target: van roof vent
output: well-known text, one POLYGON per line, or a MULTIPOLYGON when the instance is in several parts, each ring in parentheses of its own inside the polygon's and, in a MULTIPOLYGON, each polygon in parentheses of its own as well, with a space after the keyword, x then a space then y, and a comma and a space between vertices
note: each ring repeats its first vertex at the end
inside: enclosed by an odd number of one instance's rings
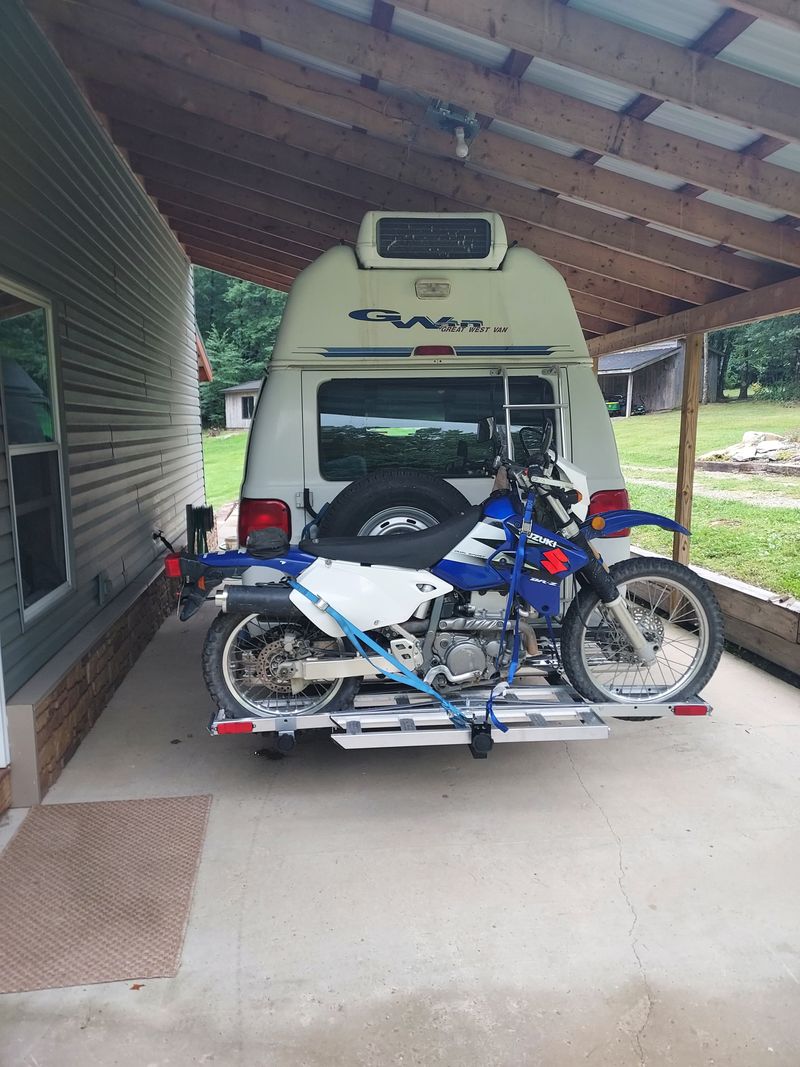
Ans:
POLYGON ((362 266, 372 268, 406 268, 497 269, 507 250, 507 240, 503 223, 498 214, 480 213, 459 215, 448 213, 402 213, 370 212, 365 216, 358 234, 357 253, 362 266))

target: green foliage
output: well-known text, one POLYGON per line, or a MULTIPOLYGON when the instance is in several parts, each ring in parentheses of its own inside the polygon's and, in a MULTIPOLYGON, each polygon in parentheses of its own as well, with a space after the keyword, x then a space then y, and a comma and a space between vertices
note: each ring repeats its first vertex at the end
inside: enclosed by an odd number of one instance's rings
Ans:
POLYGON ((768 395, 775 399, 791 400, 800 396, 800 315, 792 314, 715 332, 709 336, 709 347, 723 355, 724 385, 738 387, 740 399, 747 398, 749 389, 756 384, 761 387, 761 395, 768 395))
POLYGON ((244 462, 248 435, 247 431, 241 430, 216 434, 203 434, 204 463, 207 501, 215 508, 238 499, 243 476, 244 462))
POLYGON ((200 384, 200 402, 202 423, 207 426, 220 427, 225 426, 225 415, 224 390, 247 380, 248 376, 245 370, 245 363, 239 350, 232 340, 227 330, 221 334, 216 324, 213 324, 205 339, 206 348, 213 370, 213 381, 200 384))
POLYGON ((199 330, 204 339, 214 374, 214 382, 201 386, 201 407, 204 426, 224 426, 224 399, 221 395, 223 389, 265 376, 286 301, 284 294, 253 283, 236 279, 202 267, 194 267, 196 317, 199 330))

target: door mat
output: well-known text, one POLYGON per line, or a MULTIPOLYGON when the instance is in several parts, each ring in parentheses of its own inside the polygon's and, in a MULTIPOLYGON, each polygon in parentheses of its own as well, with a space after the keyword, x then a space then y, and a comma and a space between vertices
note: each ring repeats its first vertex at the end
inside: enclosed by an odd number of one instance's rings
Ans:
POLYGON ((37 806, 32 808, 0 858, 0 992, 5 993, 135 979, 174 976, 178 970, 194 884, 212 797, 208 796, 184 797, 37 806))

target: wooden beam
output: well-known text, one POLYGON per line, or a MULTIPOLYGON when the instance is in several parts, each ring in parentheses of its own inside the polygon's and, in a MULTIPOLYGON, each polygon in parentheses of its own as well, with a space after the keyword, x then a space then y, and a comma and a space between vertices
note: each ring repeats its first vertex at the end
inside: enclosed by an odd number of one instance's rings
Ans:
MULTIPOLYGON (((441 96, 443 67, 448 81, 459 86, 459 103, 485 115, 500 118, 538 132, 671 173, 711 188, 800 215, 800 191, 790 171, 649 124, 526 82, 519 82, 452 56, 445 58, 436 49, 410 42, 300 0, 287 5, 281 0, 181 0, 180 6, 303 52, 309 50, 308 26, 314 25, 313 50, 318 58, 437 97, 441 96)), ((370 91, 359 85, 297 66, 293 82, 261 76, 261 90, 252 84, 253 73, 239 70, 234 63, 217 60, 208 51, 187 49, 185 42, 151 32, 140 50, 163 59, 163 49, 171 44, 169 63, 201 72, 207 79, 265 93, 272 99, 288 105, 290 95, 314 95, 311 85, 325 101, 327 110, 348 111, 370 91), (250 84, 240 82, 243 72, 249 74, 250 84)), ((139 28, 106 30, 96 9, 82 9, 89 13, 84 33, 131 49, 139 28)), ((30 0, 39 10, 74 26, 82 5, 69 0, 30 0)), ((70 65, 80 65, 81 36, 61 27, 55 41, 70 65)), ((121 60, 108 48, 102 56, 94 55, 95 76, 116 84, 119 76, 112 72, 121 60), (97 64, 105 64, 107 74, 97 73, 97 64)), ((359 127, 374 132, 386 124, 381 106, 364 102, 359 127)), ((277 60, 252 49, 244 49, 274 69, 277 60)), ((403 127, 405 118, 389 116, 396 137, 403 127)), ((189 33, 196 38, 198 31, 192 26, 189 33)), ((307 101, 304 110, 315 110, 307 101)))
MULTIPOLYGON (((278 257, 285 256, 306 263, 313 261, 325 249, 315 249, 304 244, 271 236, 262 229, 243 226, 235 222, 224 219, 219 214, 210 215, 183 205, 159 199, 157 202, 160 210, 174 228, 183 228, 184 232, 201 231, 206 234, 213 234, 223 235, 268 251, 278 257)), ((331 247, 337 242, 331 241, 327 247, 331 247)), ((623 326, 633 323, 624 322, 623 326)))
POLYGON ((237 228, 262 238, 272 247, 282 247, 278 242, 286 242, 288 252, 296 246, 300 255, 310 254, 315 255, 339 242, 334 238, 292 225, 278 218, 236 207, 218 199, 211 199, 192 192, 189 203, 187 190, 173 187, 163 182, 148 180, 147 185, 148 193, 167 209, 166 214, 175 213, 178 218, 192 219, 212 228, 216 223, 234 234, 237 228))
POLYGON ((171 227, 180 241, 193 244, 197 247, 202 247, 206 244, 241 254, 242 262, 251 262, 268 270, 273 270, 278 274, 284 269, 288 269, 300 271, 310 264, 311 259, 303 259, 265 246, 254 240, 247 240, 229 233, 190 224, 178 219, 169 219, 171 227))
POLYGON ((431 18, 455 28, 631 88, 657 98, 792 140, 800 140, 800 88, 700 54, 603 17, 566 6, 556 0, 504 0, 501 9, 485 0, 398 0, 396 6, 431 18))
POLYGON ((614 324, 603 319, 586 313, 578 312, 578 318, 583 328, 590 331, 596 335, 604 335, 612 329, 614 324))
POLYGON ((740 10, 793 31, 800 31, 800 6, 796 0, 724 0, 727 6, 740 10))
MULTIPOLYGON (((324 123, 248 94, 258 87, 275 95, 273 57, 120 0, 101 0, 115 10, 135 12, 136 21, 61 0, 32 0, 50 5, 46 10, 85 21, 84 32, 105 33, 100 39, 122 40, 129 46, 150 47, 155 56, 178 65, 180 73, 148 58, 108 46, 102 49, 68 31, 55 34, 66 60, 80 75, 115 84, 96 87, 98 92, 123 96, 130 90, 227 124, 293 142, 293 131, 298 128, 304 148, 310 125, 320 128, 324 123), (221 71, 212 68, 217 55, 208 49, 224 50, 221 71), (236 90, 207 80, 212 75, 235 83, 236 90), (250 75, 248 66, 255 59, 261 66, 250 75), (200 78, 192 70, 204 71, 200 78)), ((800 266, 800 233, 788 226, 777 226, 612 172, 486 131, 471 146, 471 164, 499 173, 512 181, 531 183, 583 200, 618 209, 638 218, 668 225, 776 260, 800 266)), ((396 102, 355 87, 362 96, 353 98, 352 88, 339 79, 287 65, 279 66, 278 96, 285 104, 350 123, 404 144, 422 118, 422 108, 409 108, 402 116, 394 116, 396 102)), ((452 140, 438 131, 420 127, 413 149, 436 155, 452 155, 452 140)), ((371 150, 363 164, 376 169, 383 145, 372 139, 371 150)), ((328 124, 328 139, 348 132, 328 124)))
MULTIPOLYGON (((369 208, 421 211, 444 210, 469 210, 471 206, 435 197, 420 190, 407 190, 399 183, 392 187, 390 202, 351 200, 296 179, 290 179, 215 153, 194 151, 181 143, 158 139, 151 142, 152 157, 129 151, 131 166, 144 177, 170 178, 169 168, 179 168, 186 176, 181 183, 187 188, 196 188, 205 195, 213 195, 213 183, 218 182, 225 188, 225 200, 245 206, 254 206, 254 198, 265 194, 320 219, 311 228, 330 233, 350 223, 354 229, 369 208), (330 224, 322 216, 331 216, 330 224)), ((596 244, 542 228, 510 220, 506 226, 509 237, 550 260, 651 289, 662 294, 695 303, 716 299, 731 291, 728 287, 668 266, 653 263, 645 264, 635 256, 616 252, 596 244)), ((352 230, 346 239, 352 240, 352 230)))
MULTIPOLYGON (((689 529, 691 528, 694 472, 696 453, 697 425, 700 395, 700 384, 703 347, 703 333, 693 333, 686 336, 678 459, 675 510, 675 521, 689 529)), ((673 559, 685 565, 689 562, 689 537, 676 531, 673 536, 673 559)))
POLYGON ((644 313, 615 302, 585 293, 577 291, 571 294, 576 311, 596 316, 611 324, 618 326, 633 325, 647 321, 648 316, 644 313))
POLYGON ((292 226, 313 231, 324 236, 354 244, 357 234, 357 225, 353 222, 346 222, 310 209, 275 198, 264 192, 252 190, 196 172, 157 160, 133 157, 131 163, 133 170, 142 177, 149 193, 153 182, 155 187, 165 184, 182 191, 185 203, 190 203, 194 194, 254 213, 277 219, 292 226))
POLYGON ((286 292, 294 279, 289 276, 275 274, 255 268, 236 259, 203 249, 197 249, 189 246, 185 249, 192 263, 210 268, 234 277, 243 277, 265 285, 282 286, 286 292))
POLYGON ((275 277, 283 277, 292 281, 303 268, 277 259, 270 259, 267 254, 258 255, 247 251, 243 251, 229 240, 203 237, 187 234, 179 231, 175 234, 185 247, 208 252, 215 255, 235 260, 241 264, 275 277))
MULTIPOLYGON (((641 225, 466 169, 454 161, 424 160, 400 147, 383 145, 380 160, 373 159, 365 170, 366 159, 373 156, 363 135, 353 132, 337 133, 336 141, 326 136, 325 124, 306 140, 306 150, 175 109, 154 105, 142 109, 127 94, 124 101, 106 96, 100 104, 110 118, 115 141, 130 151, 163 157, 158 146, 179 140, 202 150, 203 159, 221 153, 227 160, 226 173, 234 171, 233 158, 332 190, 347 190, 348 196, 382 205, 414 208, 420 189, 452 200, 448 207, 492 210, 517 219, 674 267, 739 288, 756 288, 788 275, 788 268, 758 263, 678 237, 647 229, 641 225), (337 159, 328 158, 333 145, 339 150, 337 159), (373 177, 377 168, 383 173, 381 178, 373 177)), ((269 192, 281 196, 273 182, 269 192)))
POLYGON ((293 0, 289 6, 282 0, 177 0, 177 4, 197 14, 214 18, 286 46, 348 68, 437 98, 441 96, 443 71, 448 84, 457 85, 459 104, 477 112, 515 123, 527 129, 672 173, 711 188, 800 214, 800 191, 792 174, 779 167, 748 158, 685 135, 674 133, 535 84, 513 80, 454 56, 443 57, 438 50, 385 33, 304 0, 293 0), (313 43, 307 28, 314 25, 313 43))
POLYGON ((611 333, 593 343, 591 347, 592 356, 628 349, 697 332, 708 332, 747 322, 760 320, 800 310, 800 275, 767 287, 731 297, 611 333))
POLYGON ((552 263, 565 279, 570 291, 588 294, 610 300, 635 310, 645 312, 648 318, 655 316, 661 317, 673 314, 685 309, 687 304, 635 286, 579 269, 552 263))

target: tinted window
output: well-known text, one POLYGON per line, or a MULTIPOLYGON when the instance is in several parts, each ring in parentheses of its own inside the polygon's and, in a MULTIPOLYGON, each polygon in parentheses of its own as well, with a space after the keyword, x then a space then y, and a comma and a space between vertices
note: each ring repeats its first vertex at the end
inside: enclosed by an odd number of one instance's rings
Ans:
MULTIPOLYGON (((504 426, 503 382, 500 377, 431 378, 402 378, 392 379, 343 379, 324 382, 318 391, 320 473, 327 480, 351 480, 381 468, 403 467, 421 470, 448 478, 487 477, 492 457, 491 446, 478 441, 478 422, 492 415, 504 426)), ((526 404, 553 404, 553 394, 550 382, 531 376, 511 378, 511 403, 526 404)), ((540 426, 546 412, 531 411, 515 424, 540 426)))

